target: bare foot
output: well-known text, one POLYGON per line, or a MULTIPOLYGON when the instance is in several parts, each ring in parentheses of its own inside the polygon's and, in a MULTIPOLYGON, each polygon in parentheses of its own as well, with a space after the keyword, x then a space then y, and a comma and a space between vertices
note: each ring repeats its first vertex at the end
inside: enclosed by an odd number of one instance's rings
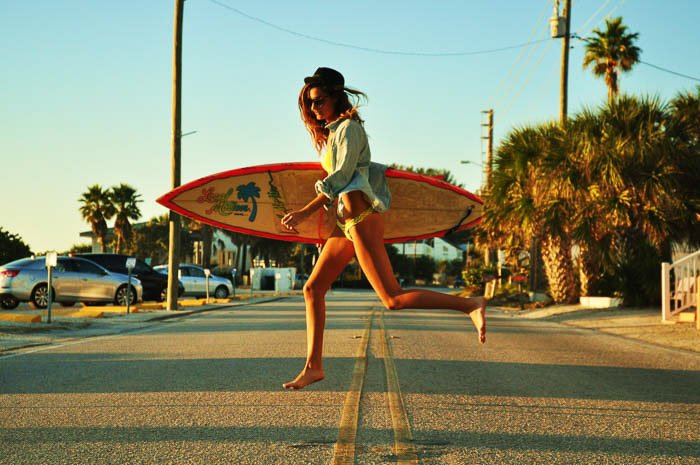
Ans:
POLYGON ((486 299, 483 297, 474 298, 480 301, 478 307, 470 312, 469 315, 478 333, 480 343, 484 344, 486 341, 486 317, 485 313, 486 303, 486 299))
POLYGON ((288 383, 284 383, 283 386, 286 389, 291 390, 295 390, 302 389, 307 386, 316 382, 323 380, 325 376, 325 372, 321 369, 317 369, 305 368, 298 376, 296 379, 288 383))

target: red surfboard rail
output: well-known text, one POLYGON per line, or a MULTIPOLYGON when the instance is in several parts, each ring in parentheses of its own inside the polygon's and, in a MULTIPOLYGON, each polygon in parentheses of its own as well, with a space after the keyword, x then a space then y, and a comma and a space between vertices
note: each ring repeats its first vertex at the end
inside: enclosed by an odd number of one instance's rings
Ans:
MULTIPOLYGON (((334 212, 325 213, 322 209, 315 224, 306 226, 306 233, 298 235, 293 234, 279 226, 279 219, 285 212, 300 208, 314 196, 313 181, 325 176, 319 162, 289 162, 245 167, 214 174, 187 183, 157 198, 158 203, 179 214, 213 226, 245 234, 292 242, 323 243, 335 223, 334 212), (245 187, 238 185, 238 200, 229 201, 236 180, 251 180, 245 187), (213 203, 225 206, 225 212, 214 211, 213 203), (303 176, 303 182, 294 182, 293 176, 303 176), (207 202, 211 205, 209 210, 204 210, 201 204, 207 202), (233 216, 241 224, 231 224, 233 216), (249 214, 250 224, 246 223, 244 217, 249 214), (225 200, 222 190, 227 188, 225 200), (264 198, 261 189, 266 189, 264 198), (247 203, 252 199, 252 207, 247 203)), ((437 178, 392 168, 388 168, 385 173, 392 193, 392 205, 385 215, 387 226, 387 236, 384 242, 405 242, 443 236, 447 233, 459 231, 472 227, 481 220, 480 211, 483 201, 475 194, 437 178), (423 232, 416 230, 416 226, 437 221, 436 216, 442 218, 443 227, 423 232), (395 188, 399 198, 394 193, 395 188)))

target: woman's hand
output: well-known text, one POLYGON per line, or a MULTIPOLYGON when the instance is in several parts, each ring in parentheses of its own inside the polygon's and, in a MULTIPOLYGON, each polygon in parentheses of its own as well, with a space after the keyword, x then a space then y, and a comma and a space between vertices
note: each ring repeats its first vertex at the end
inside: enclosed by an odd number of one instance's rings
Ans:
POLYGON ((299 233, 295 228, 298 224, 306 220, 310 216, 310 212, 302 210, 298 210, 287 213, 282 219, 280 223, 289 230, 295 232, 299 233))

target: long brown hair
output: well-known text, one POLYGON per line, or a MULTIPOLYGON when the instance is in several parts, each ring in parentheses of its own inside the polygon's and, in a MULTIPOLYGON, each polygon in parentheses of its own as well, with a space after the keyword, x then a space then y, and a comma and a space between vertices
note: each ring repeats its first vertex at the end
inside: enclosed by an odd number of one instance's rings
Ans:
POLYGON ((320 89, 327 95, 336 99, 334 113, 340 116, 338 119, 352 118, 362 124, 365 122, 359 117, 358 108, 360 103, 368 100, 367 96, 362 92, 344 87, 330 87, 313 83, 305 84, 301 90, 298 99, 299 108, 302 120, 306 128, 310 134, 315 147, 320 154, 328 140, 329 130, 325 127, 327 123, 322 120, 318 120, 311 109, 311 100, 309 97, 309 93, 312 88, 316 87, 320 89))

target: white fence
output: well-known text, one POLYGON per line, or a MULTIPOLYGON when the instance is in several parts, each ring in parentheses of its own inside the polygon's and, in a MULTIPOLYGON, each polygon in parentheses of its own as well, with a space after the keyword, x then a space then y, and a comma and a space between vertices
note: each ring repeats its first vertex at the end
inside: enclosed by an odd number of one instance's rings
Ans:
POLYGON ((697 284, 700 273, 700 250, 670 264, 665 262, 661 266, 662 308, 662 321, 672 321, 676 315, 691 307, 697 307, 697 284))

